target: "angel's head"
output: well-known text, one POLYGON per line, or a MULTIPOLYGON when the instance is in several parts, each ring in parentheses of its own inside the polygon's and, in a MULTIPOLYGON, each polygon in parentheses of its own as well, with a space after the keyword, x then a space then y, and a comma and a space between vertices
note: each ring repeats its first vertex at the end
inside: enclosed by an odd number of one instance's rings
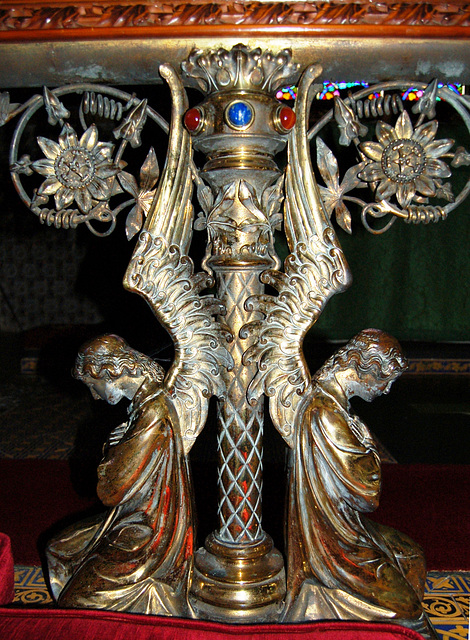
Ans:
POLYGON ((89 388, 94 398, 102 398, 111 404, 115 404, 124 397, 132 399, 145 380, 152 380, 161 385, 164 377, 164 371, 161 366, 147 356, 133 349, 121 337, 111 334, 105 334, 86 343, 81 347, 76 360, 73 375, 77 379, 83 381, 89 388))
POLYGON ((372 400, 379 395, 388 393, 394 381, 406 370, 408 363, 397 340, 392 336, 382 331, 375 329, 365 329, 358 334, 328 360, 318 372, 314 379, 319 381, 329 378, 333 375, 343 388, 348 398, 356 395, 368 401, 372 400))

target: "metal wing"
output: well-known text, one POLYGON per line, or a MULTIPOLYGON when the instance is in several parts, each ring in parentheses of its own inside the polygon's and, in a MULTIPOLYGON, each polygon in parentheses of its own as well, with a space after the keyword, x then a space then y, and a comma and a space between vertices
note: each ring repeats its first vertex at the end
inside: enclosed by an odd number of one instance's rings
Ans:
POLYGON ((248 400, 253 404, 263 392, 270 397, 270 413, 274 424, 289 446, 293 446, 295 422, 298 407, 310 386, 311 378, 302 350, 302 345, 305 335, 320 315, 329 298, 347 288, 351 282, 349 269, 329 219, 323 207, 311 164, 307 134, 308 117, 311 103, 309 92, 313 81, 321 71, 317 65, 306 70, 300 81, 296 106, 297 122, 289 141, 284 224, 290 252, 284 263, 284 273, 274 270, 265 271, 260 278, 278 291, 278 296, 254 296, 246 301, 247 306, 264 314, 265 319, 260 328, 258 341, 244 353, 244 362, 258 361, 258 372, 248 388, 248 400))
POLYGON ((227 334, 213 315, 225 313, 224 306, 211 295, 201 296, 199 292, 213 285, 212 276, 205 272, 194 274, 194 264, 187 254, 191 240, 193 219, 192 197, 191 148, 189 135, 183 126, 183 114, 187 107, 187 98, 180 79, 170 65, 162 65, 160 72, 170 86, 173 101, 171 129, 166 163, 158 190, 124 278, 124 286, 146 299, 160 323, 165 327, 175 343, 175 359, 162 384, 170 395, 178 415, 184 449, 188 452, 206 421, 209 400, 212 395, 223 397, 226 388, 220 373, 222 367, 232 368, 233 361, 225 346, 227 334))

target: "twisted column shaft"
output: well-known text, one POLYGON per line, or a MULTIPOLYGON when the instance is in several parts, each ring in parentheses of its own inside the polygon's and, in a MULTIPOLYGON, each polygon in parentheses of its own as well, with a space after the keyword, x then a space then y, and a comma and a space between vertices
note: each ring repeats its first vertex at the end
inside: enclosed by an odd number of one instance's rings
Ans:
POLYGON ((258 266, 241 268, 235 267, 215 267, 219 296, 225 303, 227 310, 225 321, 235 337, 229 348, 235 364, 233 370, 225 373, 227 389, 227 399, 219 403, 218 420, 219 424, 218 445, 219 530, 216 534, 219 540, 232 543, 248 543, 261 539, 263 535, 261 519, 263 412, 263 403, 261 399, 254 408, 246 400, 246 390, 255 372, 252 366, 245 366, 242 362, 243 353, 249 345, 249 339, 245 340, 240 339, 239 334, 241 327, 248 322, 256 319, 254 313, 245 310, 244 302, 248 296, 262 293, 263 287, 259 279, 260 270, 258 266))

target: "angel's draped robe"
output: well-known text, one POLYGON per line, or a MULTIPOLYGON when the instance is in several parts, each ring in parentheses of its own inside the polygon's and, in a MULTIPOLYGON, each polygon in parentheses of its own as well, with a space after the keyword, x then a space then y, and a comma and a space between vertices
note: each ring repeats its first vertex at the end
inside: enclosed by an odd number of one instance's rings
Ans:
POLYGON ((371 521, 361 514, 373 511, 378 505, 381 486, 380 461, 374 442, 366 426, 342 406, 335 397, 315 383, 310 401, 304 412, 296 436, 295 447, 291 454, 287 532, 288 550, 288 599, 285 621, 317 619, 413 619, 420 616, 425 577, 425 564, 421 548, 404 534, 371 521))
POLYGON ((152 614, 187 616, 187 594, 193 555, 193 523, 189 473, 180 438, 177 433, 178 419, 169 397, 155 382, 146 381, 138 391, 129 409, 128 428, 120 443, 110 446, 98 468, 98 496, 105 505, 112 508, 109 513, 83 521, 70 527, 49 543, 47 551, 51 589, 61 607, 87 607, 152 614))

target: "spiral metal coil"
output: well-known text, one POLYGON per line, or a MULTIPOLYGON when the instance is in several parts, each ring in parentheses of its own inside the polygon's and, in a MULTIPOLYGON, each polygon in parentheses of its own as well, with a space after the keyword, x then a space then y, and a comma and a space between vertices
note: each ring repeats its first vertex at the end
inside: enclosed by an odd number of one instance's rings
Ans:
POLYGON ((109 119, 120 120, 123 114, 123 107, 122 103, 113 99, 98 93, 86 91, 82 99, 81 108, 85 115, 91 114, 109 119))
POLYGON ((403 102, 400 95, 396 94, 386 94, 385 96, 381 96, 370 99, 358 100, 351 99, 351 106, 353 110, 359 118, 381 117, 381 116, 401 113, 404 109, 403 102))
POLYGON ((37 212, 33 210, 38 216, 40 223, 49 226, 53 226, 57 229, 61 228, 66 229, 75 229, 78 225, 80 216, 78 211, 75 210, 71 211, 57 211, 49 209, 42 209, 37 212))
POLYGON ((408 216, 405 220, 406 223, 411 224, 423 224, 436 223, 447 218, 447 212, 442 207, 434 206, 411 205, 407 208, 408 216))

